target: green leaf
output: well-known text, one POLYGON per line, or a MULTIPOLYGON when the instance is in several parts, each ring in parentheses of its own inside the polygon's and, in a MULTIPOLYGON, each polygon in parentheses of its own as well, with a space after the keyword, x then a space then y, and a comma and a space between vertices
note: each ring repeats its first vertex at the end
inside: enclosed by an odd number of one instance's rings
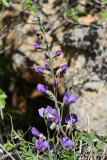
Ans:
POLYGON ((107 0, 104 0, 105 3, 107 3, 107 0))
POLYGON ((35 8, 29 7, 29 10, 35 12, 33 13, 37 13, 37 9, 35 8))
POLYGON ((73 13, 71 9, 66 9, 66 12, 71 15, 73 13))
POLYGON ((25 2, 23 2, 22 5, 23 8, 26 8, 27 7, 27 3, 25 2))
POLYGON ((9 7, 10 6, 9 2, 6 1, 8 0, 2 0, 2 4, 6 7, 9 7))
POLYGON ((49 160, 49 159, 46 155, 45 157, 44 155, 43 160, 49 160))
POLYGON ((107 18, 107 12, 105 11, 104 10, 101 14, 102 18, 107 18))
POLYGON ((7 96, 4 91, 3 92, 0 88, 0 99, 6 99, 7 97, 7 96))
POLYGON ((79 12, 80 10, 80 9, 77 5, 74 9, 75 12, 79 12))
POLYGON ((0 100, 0 109, 4 108, 5 106, 5 100, 1 99, 0 100))
POLYGON ((75 21, 77 21, 79 17, 80 16, 74 15, 76 16, 72 16, 72 19, 75 21))
POLYGON ((101 141, 99 141, 96 146, 97 149, 102 149, 104 145, 105 144, 101 141))
POLYGON ((33 143, 35 143, 37 139, 35 138, 37 137, 33 137, 32 140, 33 143))

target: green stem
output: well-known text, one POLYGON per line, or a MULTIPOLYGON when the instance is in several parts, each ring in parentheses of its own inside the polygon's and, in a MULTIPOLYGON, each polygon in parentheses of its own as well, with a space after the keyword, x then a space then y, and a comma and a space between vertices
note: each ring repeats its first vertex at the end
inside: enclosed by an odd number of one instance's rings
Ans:
MULTIPOLYGON (((54 83, 55 77, 53 67, 53 62, 51 57, 49 48, 48 43, 44 43, 46 44, 46 46, 49 58, 49 62, 52 75, 53 85, 54 94, 55 98, 55 106, 57 110, 59 117, 60 115, 60 110, 58 106, 57 99, 57 91, 55 86, 54 88, 54 83)), ((62 125, 61 127, 61 123, 60 121, 59 125, 61 133, 66 137, 66 135, 64 131, 63 130, 62 125)), ((45 39, 47 41, 44 29, 42 29, 42 32, 45 39)), ((41 27, 43 28, 41 21, 40 23, 41 27)))

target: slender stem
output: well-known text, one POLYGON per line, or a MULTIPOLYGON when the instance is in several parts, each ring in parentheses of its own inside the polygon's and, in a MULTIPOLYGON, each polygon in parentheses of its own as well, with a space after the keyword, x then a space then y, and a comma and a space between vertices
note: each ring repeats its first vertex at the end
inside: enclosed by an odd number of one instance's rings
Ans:
POLYGON ((46 125, 48 137, 48 152, 49 160, 51 160, 50 148, 49 143, 50 135, 47 123, 45 118, 44 116, 44 120, 46 125))
MULTIPOLYGON (((47 50, 49 58, 49 62, 52 75, 53 85, 54 92, 55 100, 55 105, 57 109, 59 115, 60 115, 60 111, 58 105, 56 97, 57 99, 56 95, 57 97, 57 92, 55 87, 54 86, 54 81, 55 77, 53 67, 53 62, 51 57, 49 48, 48 43, 45 43, 46 45, 47 50)), ((42 29, 42 31, 43 35, 46 40, 47 41, 44 29, 42 29)), ((41 21, 40 23, 41 27, 43 28, 41 21)))
POLYGON ((8 152, 2 145, 1 143, 0 146, 8 155, 12 160, 16 160, 14 158, 11 154, 11 153, 8 152))
MULTIPOLYGON (((58 106, 57 97, 57 91, 55 86, 54 88, 54 83, 55 77, 53 67, 53 60, 52 62, 53 59, 51 57, 50 50, 47 42, 46 44, 45 42, 47 50, 49 58, 49 62, 52 75, 53 85, 54 94, 55 98, 54 101, 55 99, 55 106, 57 110, 59 117, 60 115, 60 110, 58 106)), ((59 122, 59 125, 61 133, 65 136, 66 136, 66 135, 62 127, 61 122, 59 122)), ((42 24, 40 20, 39 23, 40 21, 40 26, 43 28, 42 31, 44 37, 46 41, 47 41, 44 29, 42 24)))

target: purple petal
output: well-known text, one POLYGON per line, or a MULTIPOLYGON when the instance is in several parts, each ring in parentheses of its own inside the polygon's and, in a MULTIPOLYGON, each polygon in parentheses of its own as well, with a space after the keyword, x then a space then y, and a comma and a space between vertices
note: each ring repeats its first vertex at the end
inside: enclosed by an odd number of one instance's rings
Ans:
POLYGON ((77 100, 77 95, 75 94, 71 94, 71 95, 68 100, 68 103, 75 103, 77 100))
POLYGON ((40 49, 41 48, 39 44, 35 43, 37 44, 34 44, 34 46, 36 49, 40 49))
POLYGON ((41 150, 43 147, 43 141, 40 137, 39 140, 36 140, 35 147, 35 149, 41 150))
POLYGON ((54 79, 54 84, 53 82, 54 86, 58 85, 58 83, 56 79, 54 79))
POLYGON ((40 116, 43 117, 44 117, 44 113, 45 109, 44 108, 40 108, 38 111, 40 116))
POLYGON ((37 68, 36 68, 38 72, 43 73, 44 73, 44 69, 43 68, 38 66, 37 68))
POLYGON ((63 99, 63 103, 66 104, 68 103, 69 95, 67 91, 64 95, 63 99))
POLYGON ((61 54, 61 50, 59 50, 56 52, 56 56, 60 56, 61 54))
POLYGON ((45 140, 42 144, 43 148, 46 149, 48 148, 48 142, 46 141, 45 140))
POLYGON ((71 117, 69 113, 68 113, 65 118, 65 121, 68 125, 68 123, 72 123, 72 124, 76 123, 78 119, 76 114, 71 114, 71 117))
POLYGON ((54 120, 54 123, 57 125, 58 124, 60 120, 60 116, 58 115, 57 115, 54 120))
POLYGON ((45 64, 45 68, 48 70, 50 70, 50 68, 48 64, 45 64))
POLYGON ((34 127, 31 129, 32 134, 37 137, 40 137, 41 133, 40 134, 39 130, 34 127))
POLYGON ((48 24, 49 29, 51 30, 52 28, 51 24, 48 24))
POLYGON ((52 108, 51 106, 47 106, 47 110, 48 109, 50 114, 54 116, 58 115, 57 114, 57 110, 52 108))
POLYGON ((63 141, 61 141, 65 148, 70 148, 74 145, 73 144, 72 140, 67 137, 65 139, 63 136, 62 140, 63 141))
POLYGON ((48 59, 49 58, 47 54, 45 52, 45 59, 48 59))
POLYGON ((62 71, 67 69, 67 64, 63 64, 65 65, 61 66, 62 71))
POLYGON ((54 145, 52 141, 50 141, 49 144, 50 148, 50 152, 53 153, 54 151, 54 145))
POLYGON ((36 30, 36 27, 31 28, 34 30, 36 30))
POLYGON ((47 92, 47 88, 43 85, 42 84, 38 84, 37 87, 38 91, 42 93, 46 93, 47 92))

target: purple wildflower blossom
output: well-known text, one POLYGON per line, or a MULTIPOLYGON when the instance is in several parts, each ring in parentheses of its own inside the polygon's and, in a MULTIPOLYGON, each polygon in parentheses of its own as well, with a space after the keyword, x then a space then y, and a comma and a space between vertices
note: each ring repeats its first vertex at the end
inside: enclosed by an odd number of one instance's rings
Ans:
POLYGON ((49 58, 47 54, 45 52, 45 59, 48 59, 49 58))
POLYGON ((36 30, 36 27, 31 28, 34 30, 36 30))
POLYGON ((56 79, 54 79, 54 84, 53 82, 54 86, 58 85, 58 83, 56 79))
POLYGON ((38 111, 40 116, 43 117, 44 117, 44 113, 45 109, 44 108, 40 108, 38 111))
POLYGON ((67 69, 67 64, 65 64, 61 66, 61 69, 62 71, 67 69))
POLYGON ((68 103, 69 95, 67 91, 64 95, 63 99, 63 103, 66 104, 68 103))
POLYGON ((48 24, 49 29, 51 30, 52 28, 51 24, 48 24))
POLYGON ((47 106, 47 108, 40 108, 38 111, 40 116, 42 117, 46 116, 44 117, 50 118, 55 117, 57 114, 57 110, 52 108, 51 106, 47 106))
POLYGON ((50 141, 49 144, 50 148, 50 152, 53 153, 54 151, 54 145, 52 141, 50 141))
POLYGON ((48 141, 47 140, 43 141, 40 137, 39 140, 36 140, 35 147, 35 149, 41 150, 42 149, 47 149, 48 147, 48 141))
POLYGON ((59 50, 56 52, 56 56, 60 56, 61 54, 61 50, 59 50))
POLYGON ((78 119, 76 114, 70 114, 68 113, 65 118, 65 121, 68 125, 68 123, 72 123, 72 124, 76 123, 78 119))
POLYGON ((58 124, 60 120, 60 117, 61 116, 57 115, 54 120, 55 125, 57 125, 58 124))
POLYGON ((64 146, 65 148, 71 148, 73 146, 73 143, 72 140, 70 139, 68 137, 64 138, 64 136, 61 141, 61 143, 62 143, 61 146, 63 147, 64 146), (63 144, 63 145, 62 145, 63 144))
POLYGON ((77 100, 77 96, 75 93, 73 95, 72 93, 70 97, 69 95, 68 103, 75 103, 77 100))
POLYGON ((75 93, 70 95, 70 97, 67 91, 64 95, 63 100, 64 105, 65 104, 70 103, 75 103, 77 100, 77 95, 75 93))
POLYGON ((40 134, 39 130, 34 127, 31 129, 32 134, 37 137, 40 137, 41 133, 40 134))
POLYGON ((39 66, 36 68, 38 72, 43 73, 44 73, 44 69, 41 67, 39 66))
POLYGON ((36 43, 35 45, 34 43, 34 47, 37 49, 41 49, 40 45, 36 43))
POLYGON ((48 40, 44 39, 44 42, 47 43, 47 41, 48 40))
POLYGON ((47 64, 45 64, 45 68, 48 70, 50 70, 50 66, 47 64))
POLYGON ((46 93, 48 89, 47 85, 46 88, 44 85, 40 84, 38 84, 37 87, 38 91, 42 93, 46 93))

